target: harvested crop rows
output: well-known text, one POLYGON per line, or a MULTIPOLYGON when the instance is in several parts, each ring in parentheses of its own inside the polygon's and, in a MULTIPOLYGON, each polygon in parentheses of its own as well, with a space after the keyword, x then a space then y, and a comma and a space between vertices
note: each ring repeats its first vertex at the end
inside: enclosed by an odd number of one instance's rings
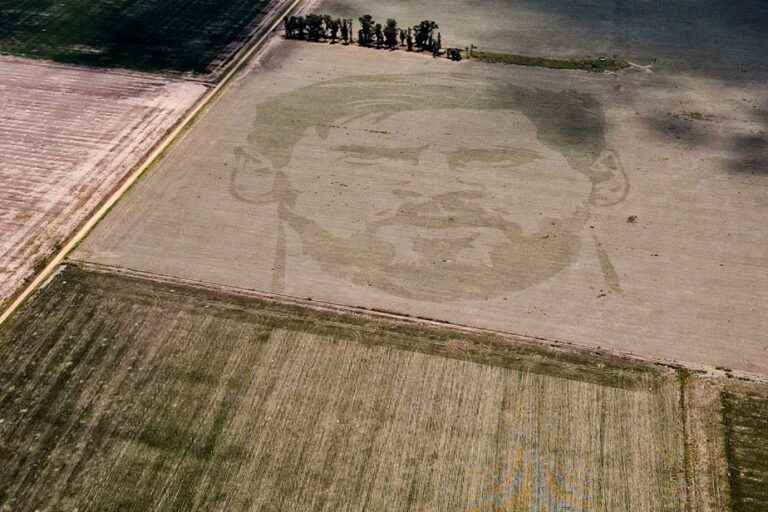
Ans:
POLYGON ((682 510, 684 487, 678 386, 672 373, 610 360, 596 364, 565 353, 547 355, 540 347, 507 344, 486 336, 472 336, 370 319, 342 316, 137 279, 84 271, 70 267, 60 274, 0 330, 0 357, 7 362, 0 373, 0 455, 6 463, 0 475, 0 504, 38 508, 169 510, 334 510, 347 509, 448 510, 550 510, 568 507, 586 510, 682 510), (605 383, 562 378, 573 373, 605 377, 605 383), (544 373, 515 369, 530 363, 550 368, 544 373))
POLYGON ((119 74, 3 59, 0 63, 0 150, 2 157, 0 172, 0 233, 0 303, 9 298, 42 261, 72 232, 174 123, 204 90, 202 85, 137 74, 119 74))
POLYGON ((82 0, 0 0, 0 52, 72 63, 136 69, 203 73, 211 70, 209 66, 241 44, 262 18, 269 4, 269 0, 197 0, 193 1, 143 0, 110 0, 104 1, 82 0))

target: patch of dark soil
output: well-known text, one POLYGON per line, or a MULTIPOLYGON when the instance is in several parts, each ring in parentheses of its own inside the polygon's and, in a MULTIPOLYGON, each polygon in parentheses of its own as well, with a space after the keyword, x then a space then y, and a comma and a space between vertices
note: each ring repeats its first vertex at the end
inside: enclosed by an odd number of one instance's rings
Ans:
POLYGON ((761 396, 754 393, 734 391, 723 391, 721 396, 725 429, 725 445, 734 512, 755 512, 768 510, 768 396, 761 396))

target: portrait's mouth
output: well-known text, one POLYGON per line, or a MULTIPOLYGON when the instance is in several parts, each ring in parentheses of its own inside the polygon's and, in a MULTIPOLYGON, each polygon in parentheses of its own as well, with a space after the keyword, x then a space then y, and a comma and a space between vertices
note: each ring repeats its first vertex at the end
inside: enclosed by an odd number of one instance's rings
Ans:
POLYGON ((522 235, 522 229, 518 224, 503 218, 500 214, 475 206, 470 208, 448 209, 432 202, 428 202, 413 208, 404 207, 394 213, 390 210, 381 212, 375 216, 375 220, 368 223, 369 229, 376 231, 397 225, 398 229, 418 228, 422 234, 425 230, 438 236, 449 236, 453 233, 460 233, 465 237, 467 233, 500 232, 509 237, 517 237, 522 235))

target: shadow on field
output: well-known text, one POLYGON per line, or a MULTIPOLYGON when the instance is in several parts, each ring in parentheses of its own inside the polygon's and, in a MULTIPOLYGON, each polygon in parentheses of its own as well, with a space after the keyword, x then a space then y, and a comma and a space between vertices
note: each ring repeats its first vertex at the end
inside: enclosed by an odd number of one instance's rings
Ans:
POLYGON ((722 120, 717 116, 685 111, 660 113, 647 120, 648 126, 667 142, 677 143, 688 149, 712 147, 721 147, 727 156, 717 159, 719 167, 729 174, 748 176, 768 176, 768 110, 762 110, 755 105, 745 104, 743 113, 745 118, 754 120, 760 123, 751 130, 744 129, 737 131, 719 129, 719 124, 722 120))
MULTIPOLYGON (((663 2, 628 0, 585 2, 566 2, 562 0, 523 0, 515 3, 515 11, 520 11, 523 17, 539 18, 540 30, 534 35, 519 28, 502 28, 489 33, 488 39, 521 43, 539 51, 549 50, 555 53, 572 49, 589 54, 598 53, 617 54, 621 57, 644 62, 658 61, 659 67, 727 81, 751 81, 768 71, 763 57, 768 51, 768 41, 764 36, 768 23, 768 3, 760 0, 674 0, 663 2)), ((479 10, 487 3, 476 0, 469 4, 479 10)))
POLYGON ((738 135, 733 137, 732 143, 733 151, 737 157, 727 161, 727 168, 734 173, 738 173, 768 176, 768 136, 765 131, 757 135, 738 135))
POLYGON ((666 138, 672 140, 690 147, 709 144, 713 142, 714 138, 713 133, 704 126, 703 119, 699 113, 676 113, 668 112, 665 114, 656 116, 649 119, 648 122, 653 129, 666 138))
POLYGON ((363 0, 330 0, 324 4, 325 10, 337 15, 355 17, 370 11, 379 20, 393 17, 402 23, 412 23, 429 15, 438 22, 444 39, 450 45, 462 46, 474 44, 485 50, 513 53, 527 56, 556 58, 596 56, 616 56, 641 64, 655 63, 655 68, 736 82, 757 80, 756 76, 768 75, 768 66, 763 58, 768 52, 768 40, 764 36, 768 23, 768 2, 760 0, 675 0, 659 1, 637 0, 594 0, 578 2, 563 0, 442 0, 428 12, 419 4, 404 0, 397 0, 372 8, 363 0))

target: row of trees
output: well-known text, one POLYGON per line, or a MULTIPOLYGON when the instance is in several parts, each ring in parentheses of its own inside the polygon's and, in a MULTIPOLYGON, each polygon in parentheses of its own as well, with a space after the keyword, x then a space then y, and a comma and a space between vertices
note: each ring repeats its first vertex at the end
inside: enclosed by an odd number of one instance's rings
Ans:
MULTIPOLYGON (((430 51, 436 56, 440 53, 442 46, 440 33, 436 32, 439 27, 437 23, 431 20, 425 20, 414 26, 406 29, 399 27, 396 19, 388 19, 385 25, 376 22, 371 15, 366 15, 359 18, 360 28, 357 33, 357 41, 359 45, 367 47, 386 48, 393 50, 398 46, 405 47, 409 50, 430 51)), ((303 39, 311 41, 328 40, 332 42, 339 40, 345 44, 350 44, 354 42, 354 27, 353 20, 336 18, 328 15, 309 14, 305 16, 292 16, 284 18, 284 25, 286 37, 292 39, 303 39)))

